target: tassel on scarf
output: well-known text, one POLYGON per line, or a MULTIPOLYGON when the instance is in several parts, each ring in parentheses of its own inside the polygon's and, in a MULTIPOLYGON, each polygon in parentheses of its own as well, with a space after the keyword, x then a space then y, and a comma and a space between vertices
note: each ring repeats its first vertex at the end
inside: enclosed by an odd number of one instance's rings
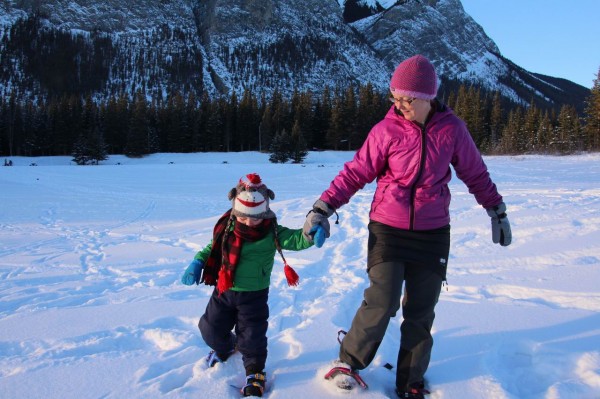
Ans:
POLYGON ((285 262, 284 268, 284 272, 289 286, 297 286, 299 283, 299 277, 295 270, 286 263, 285 262))
POLYGON ((232 271, 227 271, 223 266, 219 272, 219 273, 217 281, 217 288, 220 294, 233 287, 233 275, 232 271))

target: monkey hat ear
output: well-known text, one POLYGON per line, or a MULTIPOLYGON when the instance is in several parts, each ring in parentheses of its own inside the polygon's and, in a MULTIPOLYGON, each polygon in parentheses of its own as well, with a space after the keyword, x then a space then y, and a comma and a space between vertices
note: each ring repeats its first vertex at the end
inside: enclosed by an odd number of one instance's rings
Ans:
POLYGON ((268 189, 268 195, 271 200, 274 200, 275 196, 274 192, 270 189, 268 189))
POLYGON ((233 200, 236 197, 237 193, 237 188, 235 187, 228 192, 228 198, 229 200, 233 200))
POLYGON ((271 219, 277 216, 269 209, 269 201, 275 198, 274 192, 265 185, 258 174, 253 173, 245 176, 240 179, 236 187, 231 190, 228 195, 229 199, 232 200, 232 214, 236 216, 245 217, 249 217, 259 219, 271 219))

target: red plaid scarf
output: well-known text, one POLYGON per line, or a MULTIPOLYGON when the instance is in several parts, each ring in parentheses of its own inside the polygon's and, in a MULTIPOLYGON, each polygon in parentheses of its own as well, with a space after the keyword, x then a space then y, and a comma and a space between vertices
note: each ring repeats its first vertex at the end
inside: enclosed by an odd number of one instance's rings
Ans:
POLYGON ((202 277, 202 281, 207 285, 217 285, 220 294, 221 293, 233 287, 233 281, 236 267, 239 259, 242 246, 245 241, 256 241, 265 237, 272 227, 272 223, 271 219, 264 219, 262 223, 255 227, 251 227, 247 226, 242 223, 235 223, 233 233, 230 231, 233 220, 231 216, 231 210, 229 210, 219 219, 215 226, 213 233, 213 241, 211 251, 205 265, 202 277))

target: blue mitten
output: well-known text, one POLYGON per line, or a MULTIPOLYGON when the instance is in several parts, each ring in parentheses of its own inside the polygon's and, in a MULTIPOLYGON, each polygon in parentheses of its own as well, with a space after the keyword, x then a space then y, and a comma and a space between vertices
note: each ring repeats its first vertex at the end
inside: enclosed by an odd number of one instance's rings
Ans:
POLYGON ((313 241, 315 245, 317 248, 321 248, 325 241, 326 237, 325 229, 322 226, 318 225, 314 226, 310 229, 309 234, 313 237, 313 241))
POLYGON ((181 279, 181 282, 186 285, 190 285, 194 284, 198 285, 200 281, 201 274, 204 264, 201 260, 195 259, 189 264, 181 279))

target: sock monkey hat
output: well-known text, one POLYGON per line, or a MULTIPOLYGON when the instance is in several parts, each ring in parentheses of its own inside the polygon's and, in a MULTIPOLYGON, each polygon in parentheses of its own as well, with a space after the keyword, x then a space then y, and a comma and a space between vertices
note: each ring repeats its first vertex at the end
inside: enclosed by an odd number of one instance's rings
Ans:
POLYGON ((241 178, 236 186, 229 191, 228 197, 232 202, 232 215, 242 217, 248 217, 258 219, 271 219, 276 218, 275 213, 269 209, 269 201, 275 198, 273 191, 269 189, 262 181, 259 175, 255 173, 251 173, 241 178))

